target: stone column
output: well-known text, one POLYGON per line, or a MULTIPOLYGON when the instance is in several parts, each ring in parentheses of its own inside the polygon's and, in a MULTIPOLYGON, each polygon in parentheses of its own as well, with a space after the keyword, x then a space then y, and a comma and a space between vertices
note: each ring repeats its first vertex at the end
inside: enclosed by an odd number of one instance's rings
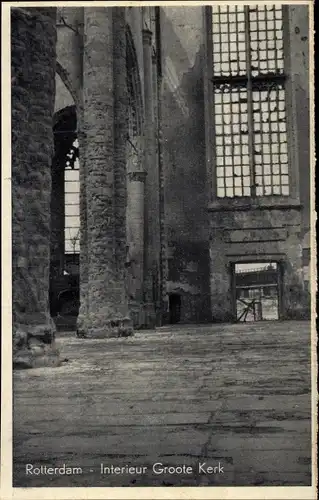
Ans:
POLYGON ((51 255, 50 259, 51 263, 51 278, 63 274, 64 264, 64 237, 65 215, 65 199, 64 176, 64 165, 61 165, 53 161, 51 172, 52 191, 51 196, 51 204, 50 208, 51 212, 51 255))
MULTIPOLYGON (((126 244, 126 214, 127 200, 126 177, 126 156, 128 125, 128 94, 127 90, 126 45, 126 37, 125 8, 113 8, 113 68, 114 90, 114 195, 115 193, 114 204, 115 240, 115 254, 117 277, 118 283, 125 282, 126 244)), ((127 298, 124 292, 124 286, 121 291, 123 303, 127 304, 127 298)))
POLYGON ((162 85, 163 81, 162 60, 161 37, 161 7, 155 7, 156 44, 157 66, 157 141, 158 163, 159 201, 159 225, 160 247, 159 276, 160 298, 160 309, 158 321, 160 325, 167 323, 169 314, 167 286, 168 273, 167 252, 166 223, 165 225, 165 182, 164 169, 163 146, 162 117, 162 96, 163 90, 162 85))
POLYGON ((128 336, 132 333, 125 293, 124 279, 121 279, 120 260, 117 256, 122 252, 117 247, 117 237, 121 234, 115 219, 120 212, 121 196, 120 169, 116 165, 114 141, 115 137, 115 117, 117 113, 114 105, 113 8, 86 8, 84 12, 84 27, 85 31, 84 50, 84 108, 83 112, 84 128, 86 136, 85 154, 87 232, 88 266, 88 289, 87 316, 78 329, 78 334, 82 336, 95 337, 128 336))
POLYGON ((51 164, 54 151, 52 123, 54 110, 55 91, 56 37, 56 8, 12 8, 11 29, 12 106, 12 256, 13 320, 13 365, 18 368, 25 368, 48 365, 55 366, 60 360, 54 344, 54 325, 49 312, 50 226, 51 172, 51 164))
MULTIPOLYGON (((144 274, 145 252, 145 205, 145 179, 146 175, 145 166, 145 153, 147 150, 147 143, 145 137, 141 137, 141 130, 136 131, 133 126, 133 133, 131 138, 127 145, 128 150, 127 167, 127 250, 128 248, 127 261, 129 266, 127 272, 129 300, 129 306, 134 325, 138 327, 145 325, 144 308, 145 291, 144 274)), ((138 94, 136 93, 131 96, 133 100, 138 101, 138 94)), ((131 68, 133 78, 137 76, 133 74, 138 68, 131 68)))
POLYGON ((77 121, 78 125, 79 158, 79 172, 80 190, 79 195, 80 227, 80 253, 79 257, 80 293, 80 303, 79 312, 77 320, 77 334, 86 332, 88 313, 89 310, 88 305, 88 252, 87 229, 87 215, 86 174, 86 163, 85 159, 86 145, 86 136, 84 128, 83 105, 78 107, 77 121))
POLYGON ((157 211, 158 181, 157 163, 155 153, 154 103, 153 75, 152 52, 152 39, 153 35, 150 30, 144 29, 142 33, 143 39, 144 90, 145 126, 145 171, 147 174, 145 184, 145 262, 144 269, 145 305, 148 325, 155 324, 156 320, 154 298, 154 279, 156 271, 156 260, 154 244, 156 229, 156 221, 159 215, 157 211))
POLYGON ((157 93, 158 89, 157 74, 157 57, 156 53, 152 53, 152 60, 153 90, 153 102, 154 124, 154 132, 153 165, 154 179, 152 183, 153 192, 155 193, 154 198, 154 203, 152 206, 154 212, 154 216, 153 220, 154 228, 153 242, 154 246, 154 254, 153 283, 153 299, 155 303, 155 307, 156 325, 159 324, 160 302, 160 295, 161 291, 160 286, 160 253, 161 249, 160 242, 160 227, 159 204, 159 174, 158 141, 158 98, 157 93))
POLYGON ((144 195, 145 173, 142 160, 138 157, 136 161, 132 161, 128 166, 127 178, 128 194, 127 216, 128 218, 127 224, 128 230, 127 234, 128 242, 128 259, 130 266, 129 272, 130 280, 129 290, 130 292, 130 309, 134 318, 134 324, 139 325, 144 322, 142 315, 144 296, 144 195))
POLYGON ((57 159, 53 157, 53 163, 51 169, 51 200, 50 205, 51 221, 50 244, 50 311, 52 316, 55 317, 58 312, 58 302, 55 290, 55 284, 63 274, 64 266, 64 250, 65 236, 64 232, 65 224, 65 200, 64 177, 64 165, 60 165, 57 159))
POLYGON ((83 85, 84 47, 84 8, 81 7, 78 18, 78 27, 79 33, 77 38, 78 46, 77 52, 79 55, 78 65, 81 69, 79 81, 77 108, 77 128, 78 132, 77 136, 79 145, 79 171, 80 191, 79 196, 80 208, 80 253, 79 257, 80 291, 80 303, 79 312, 77 320, 77 334, 83 335, 87 330, 87 322, 89 310, 88 303, 88 252, 87 229, 87 206, 86 183, 87 174, 86 171, 86 136, 84 116, 84 89, 83 85))

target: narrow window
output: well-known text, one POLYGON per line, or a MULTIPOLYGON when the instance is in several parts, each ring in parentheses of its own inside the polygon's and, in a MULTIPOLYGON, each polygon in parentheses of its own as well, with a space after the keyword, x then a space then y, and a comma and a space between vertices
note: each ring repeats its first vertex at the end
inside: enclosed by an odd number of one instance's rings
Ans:
POLYGON ((65 254, 78 254, 80 250, 80 225, 79 202, 79 164, 78 157, 74 158, 75 153, 77 146, 77 140, 75 140, 73 147, 68 155, 67 155, 69 159, 66 161, 65 170, 65 254))

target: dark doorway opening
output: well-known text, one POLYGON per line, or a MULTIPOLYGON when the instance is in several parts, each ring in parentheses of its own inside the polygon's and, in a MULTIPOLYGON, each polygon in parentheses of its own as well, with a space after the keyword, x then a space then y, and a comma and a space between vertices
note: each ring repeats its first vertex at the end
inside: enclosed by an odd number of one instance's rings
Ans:
POLYGON ((170 324, 175 324, 180 322, 181 314, 181 296, 178 294, 170 294, 169 299, 169 314, 170 324))
POLYGON ((234 267, 235 275, 235 292, 236 322, 246 322, 268 320, 279 320, 280 288, 280 274, 277 262, 252 262, 250 263, 236 263, 234 267))

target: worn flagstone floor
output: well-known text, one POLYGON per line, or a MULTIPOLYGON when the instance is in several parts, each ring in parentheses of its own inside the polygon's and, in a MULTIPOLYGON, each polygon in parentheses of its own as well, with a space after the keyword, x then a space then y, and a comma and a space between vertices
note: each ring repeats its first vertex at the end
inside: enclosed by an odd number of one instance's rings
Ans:
POLYGON ((171 486, 226 485, 230 486, 253 485, 311 485, 310 360, 310 324, 306 322, 264 322, 251 324, 164 327, 155 331, 136 332, 134 337, 125 339, 91 340, 76 339, 72 333, 57 335, 63 359, 69 359, 60 367, 16 371, 14 375, 14 486, 171 486), (81 473, 65 474, 36 474, 38 466, 61 467, 81 467, 81 473), (105 467, 144 466, 145 473, 101 473, 101 463, 105 467), (157 463, 167 466, 188 466, 190 473, 155 473, 152 466, 157 463), (30 464, 35 472, 30 475, 30 464))

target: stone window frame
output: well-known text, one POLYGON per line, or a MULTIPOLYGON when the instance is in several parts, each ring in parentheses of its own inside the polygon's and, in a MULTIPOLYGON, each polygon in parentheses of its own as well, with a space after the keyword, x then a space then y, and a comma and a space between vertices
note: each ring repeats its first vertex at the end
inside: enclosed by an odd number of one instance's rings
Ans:
POLYGON ((64 171, 64 184, 65 200, 64 204, 65 210, 65 219, 64 228, 65 232, 64 237, 64 254, 71 254, 75 255, 80 253, 80 167, 78 157, 75 161, 73 166, 66 164, 64 171), (68 208, 78 207, 77 214, 68 214, 68 208), (76 179, 68 179, 68 172, 77 173, 76 179), (72 194, 75 200, 72 203, 67 201, 67 194, 72 194), (79 222, 75 225, 68 225, 71 220, 76 220, 79 222), (68 185, 73 185, 73 189, 70 191, 66 190, 68 185), (72 231, 73 235, 71 233, 72 228, 76 231, 72 231))
POLYGON ((231 302, 231 314, 234 321, 236 322, 237 315, 236 294, 236 285, 235 268, 236 264, 252 264, 275 263, 277 267, 277 276, 278 280, 277 284, 278 300, 278 320, 283 320, 285 308, 284 284, 285 264, 285 256, 282 254, 269 253, 262 256, 252 255, 244 255, 230 256, 228 257, 226 266, 229 274, 231 302))
MULTIPOLYGON (((78 200, 74 203, 68 203, 65 196, 68 192, 65 187, 75 181, 66 181, 66 171, 79 171, 79 157, 78 144, 75 144, 78 139, 77 134, 77 114, 76 107, 74 104, 61 109, 55 114, 53 122, 54 145, 55 151, 53 164, 58 163, 57 168, 63 168, 63 188, 64 206, 63 210, 64 216, 64 232, 63 236, 64 256, 64 260, 66 255, 77 255, 80 253, 79 242, 79 235, 75 246, 72 246, 68 233, 68 229, 76 226, 68 226, 67 222, 73 215, 67 215, 66 207, 73 205, 79 206, 79 180, 78 183, 78 188, 75 192, 74 188, 71 192, 78 195, 78 200)), ((79 234, 80 224, 76 225, 78 236, 79 234)))
POLYGON ((255 206, 274 207, 300 207, 299 190, 299 169, 297 135, 296 118, 296 106, 294 76, 290 71, 292 65, 291 61, 292 55, 289 50, 290 42, 290 16, 289 5, 282 4, 284 59, 285 92, 286 112, 287 136, 288 170, 289 180, 289 195, 276 195, 217 197, 217 177, 216 173, 214 124, 213 115, 214 105, 213 101, 212 46, 212 6, 203 7, 204 45, 204 63, 203 72, 205 107, 205 131, 206 153, 206 165, 207 177, 209 184, 209 204, 208 208, 213 210, 226 209, 239 208, 243 206, 247 208, 255 206))

